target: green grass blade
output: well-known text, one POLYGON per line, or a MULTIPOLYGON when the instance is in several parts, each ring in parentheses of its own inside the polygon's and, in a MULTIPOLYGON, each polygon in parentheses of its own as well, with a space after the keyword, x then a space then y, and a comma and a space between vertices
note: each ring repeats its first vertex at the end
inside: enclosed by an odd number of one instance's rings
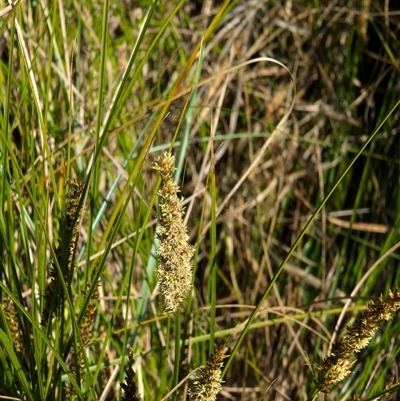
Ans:
POLYGON ((21 365, 19 359, 16 354, 14 348, 13 343, 5 332, 0 328, 0 340, 4 347, 9 357, 14 368, 19 381, 24 389, 25 395, 28 399, 33 401, 34 399, 31 388, 25 375, 24 370, 21 365))

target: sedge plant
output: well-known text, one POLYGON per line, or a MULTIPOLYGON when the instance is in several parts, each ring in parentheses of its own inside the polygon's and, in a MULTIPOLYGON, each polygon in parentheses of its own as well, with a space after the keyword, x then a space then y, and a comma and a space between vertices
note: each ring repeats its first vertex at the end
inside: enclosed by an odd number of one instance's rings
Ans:
POLYGON ((400 386, 396 371, 399 349, 397 340, 400 278, 398 272, 400 233, 398 139, 398 67, 396 51, 396 15, 374 0, 333 6, 321 2, 223 1, 219 3, 167 2, 38 2, 19 1, 0 4, 0 398, 26 400, 186 400, 247 399, 251 400, 394 399, 400 386))

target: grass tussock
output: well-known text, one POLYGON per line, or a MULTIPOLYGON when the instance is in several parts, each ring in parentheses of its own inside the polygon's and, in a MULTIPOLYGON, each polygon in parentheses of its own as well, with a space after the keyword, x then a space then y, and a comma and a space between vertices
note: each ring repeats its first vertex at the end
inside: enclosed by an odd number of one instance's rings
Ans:
POLYGON ((103 1, 50 3, 24 0, 0 5, 0 398, 26 401, 180 399, 258 401, 397 400, 399 391, 398 314, 400 278, 400 177, 399 16, 397 3, 374 0, 335 1, 258 0, 115 2, 103 1), (204 365, 193 385, 188 384, 188 371, 204 365), (229 357, 222 348, 209 352, 219 340, 231 349, 229 357))

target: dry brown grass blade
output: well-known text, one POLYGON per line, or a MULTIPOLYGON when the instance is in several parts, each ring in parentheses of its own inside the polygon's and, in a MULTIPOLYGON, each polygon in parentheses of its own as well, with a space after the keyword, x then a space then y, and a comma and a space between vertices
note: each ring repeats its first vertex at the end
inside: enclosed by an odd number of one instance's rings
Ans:
POLYGON ((352 222, 337 218, 328 216, 327 219, 328 221, 337 226, 342 228, 351 229, 358 231, 370 232, 375 233, 379 233, 383 234, 389 232, 389 227, 381 224, 368 223, 352 222))

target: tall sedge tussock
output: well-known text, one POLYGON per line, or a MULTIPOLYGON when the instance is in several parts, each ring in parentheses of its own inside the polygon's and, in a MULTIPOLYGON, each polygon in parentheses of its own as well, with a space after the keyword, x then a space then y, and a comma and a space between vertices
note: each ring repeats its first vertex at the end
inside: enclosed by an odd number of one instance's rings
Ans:
POLYGON ((121 401, 141 401, 142 399, 139 394, 134 378, 135 377, 135 373, 133 369, 134 362, 133 355, 133 349, 130 347, 128 357, 129 357, 127 366, 125 369, 126 376, 125 383, 119 383, 124 391, 124 395, 121 399, 121 401))
POLYGON ((364 312, 358 317, 352 325, 348 327, 344 335, 333 345, 331 353, 317 368, 318 371, 316 380, 319 390, 325 393, 330 392, 335 385, 346 378, 351 373, 351 369, 355 362, 352 358, 354 354, 360 351, 368 345, 375 331, 379 330, 379 324, 384 321, 388 321, 392 319, 392 314, 400 309, 400 289, 396 289, 394 293, 389 291, 389 300, 385 301, 382 296, 375 303, 371 301, 364 312))
POLYGON ((154 161, 153 169, 159 172, 162 180, 158 195, 160 197, 158 218, 159 224, 156 230, 156 234, 160 244, 157 251, 158 257, 158 267, 157 272, 159 280, 160 290, 163 300, 164 313, 175 312, 191 288, 192 276, 192 271, 191 260, 194 253, 194 249, 189 243, 189 237, 187 233, 187 228, 183 222, 184 210, 182 206, 182 198, 178 199, 179 187, 173 180, 174 164, 175 158, 166 151, 162 157, 154 161))
POLYGON ((19 354, 22 350, 22 343, 20 326, 19 322, 14 303, 10 297, 5 293, 3 293, 3 307, 7 324, 9 328, 14 346, 15 349, 19 354))
POLYGON ((214 401, 221 390, 221 369, 223 365, 223 361, 230 355, 226 355, 227 347, 219 347, 210 357, 205 367, 200 369, 200 373, 188 392, 190 401, 214 401))
MULTIPOLYGON (((70 191, 67 204, 65 217, 61 221, 60 225, 63 229, 65 234, 64 238, 60 238, 60 242, 55 251, 57 260, 60 266, 64 271, 64 279, 68 285, 74 268, 76 245, 78 240, 80 223, 83 212, 83 208, 78 212, 78 207, 85 183, 74 179, 71 184, 70 191), (67 262, 66 268, 62 267, 63 246, 65 240, 69 241, 68 247, 67 262), (74 226, 75 216, 78 213, 76 224, 74 226)), ((53 263, 49 270, 50 282, 47 284, 45 294, 45 304, 41 318, 41 325, 45 326, 47 324, 49 317, 53 317, 59 313, 62 307, 64 300, 64 296, 55 293, 59 276, 57 269, 53 263)))

